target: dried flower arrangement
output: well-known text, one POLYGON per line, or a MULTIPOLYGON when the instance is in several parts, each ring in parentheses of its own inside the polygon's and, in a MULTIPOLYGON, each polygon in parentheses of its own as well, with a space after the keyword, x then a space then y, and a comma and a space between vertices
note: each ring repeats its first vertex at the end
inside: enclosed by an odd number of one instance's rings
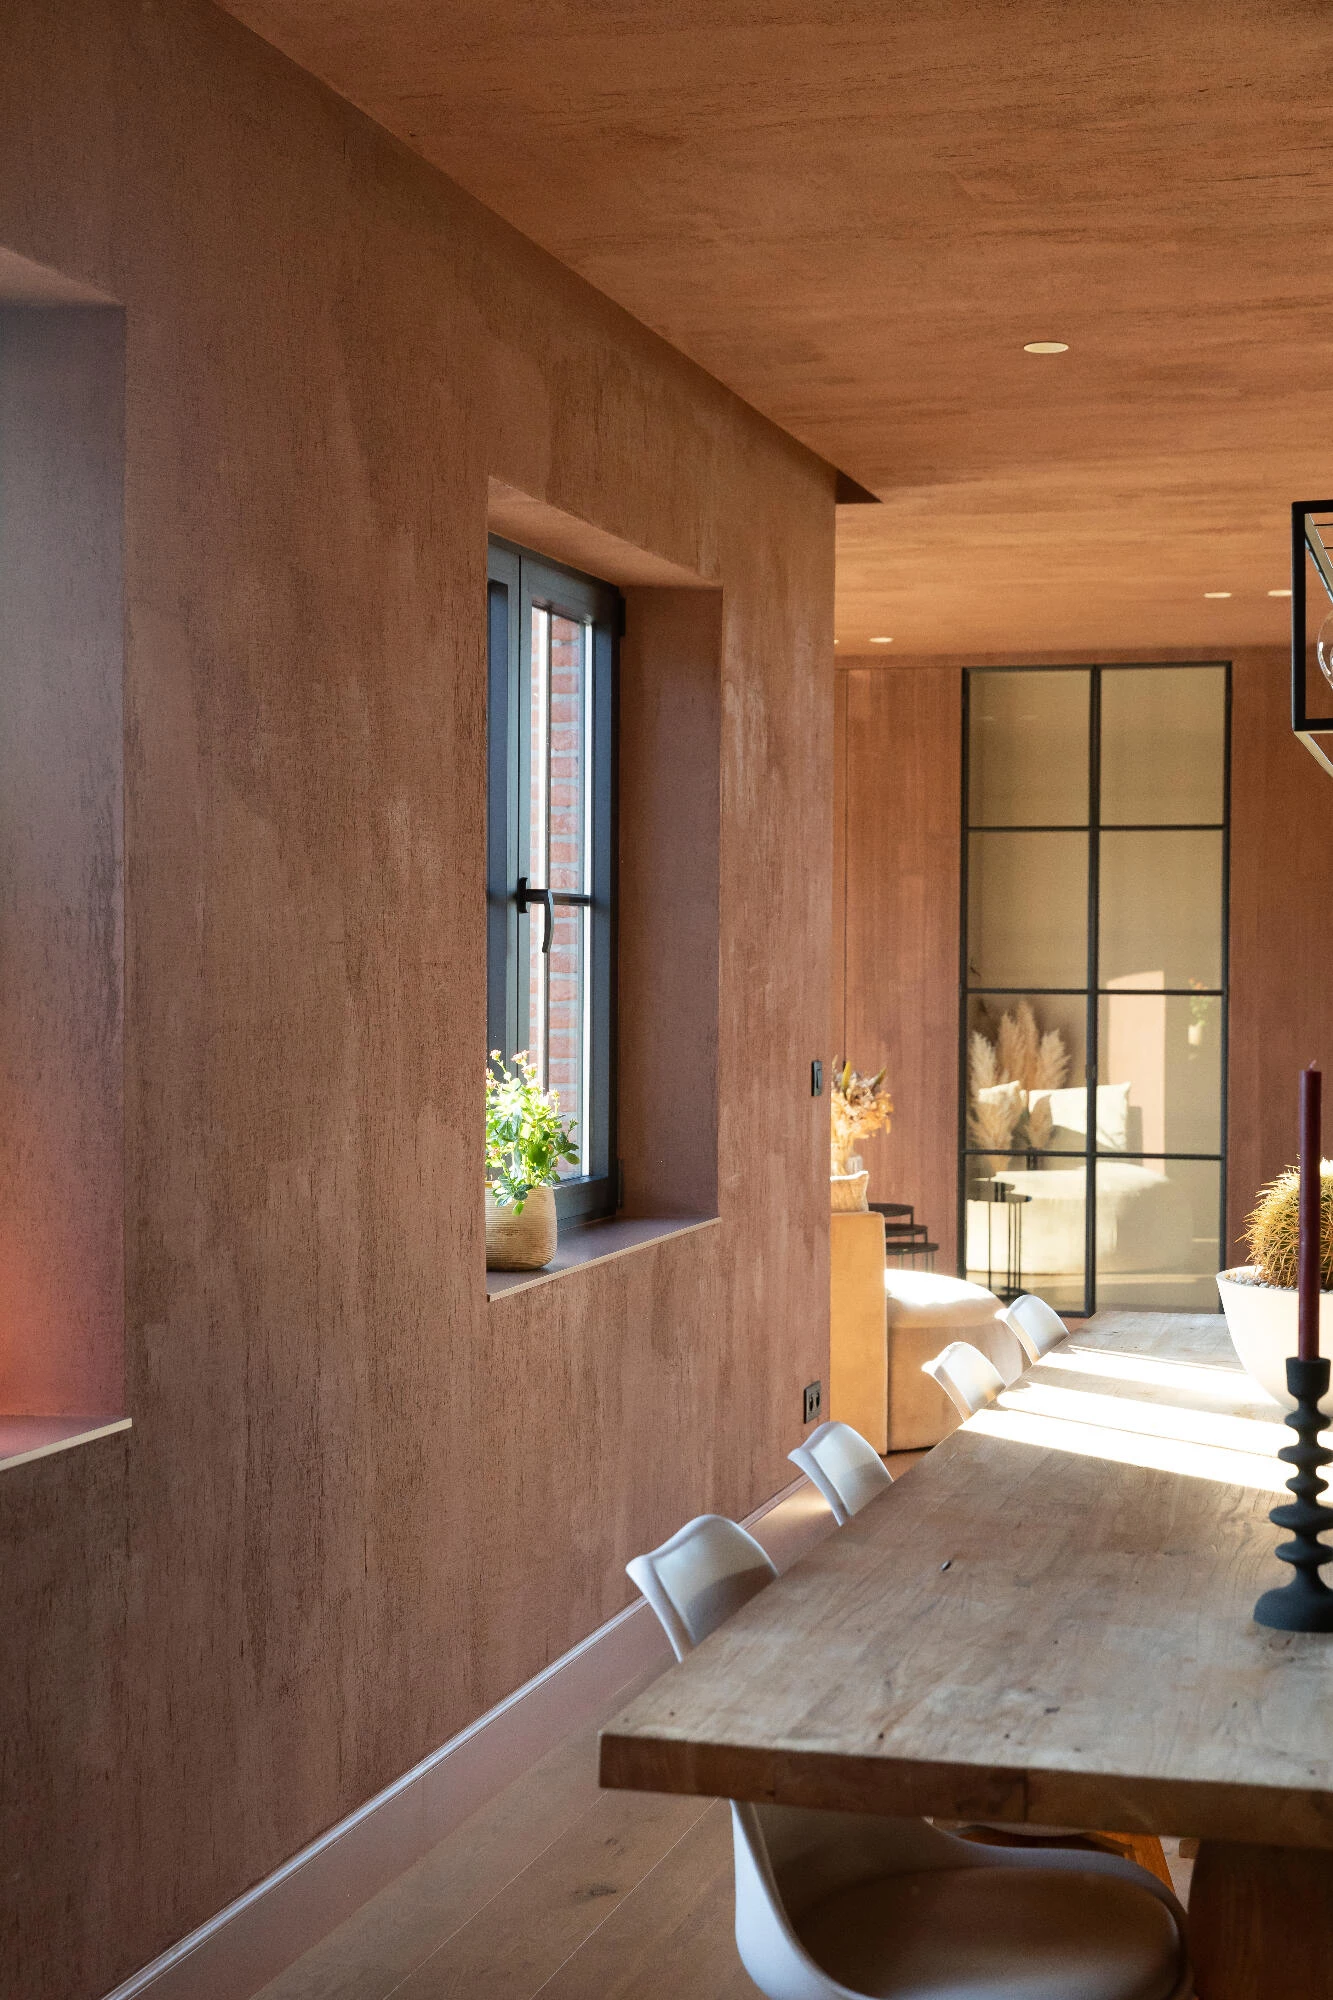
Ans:
POLYGON ((831 1172, 844 1177, 850 1170, 848 1163, 860 1140, 880 1130, 889 1130, 894 1105, 890 1094, 881 1089, 884 1068, 872 1078, 862 1077, 847 1060, 835 1070, 831 1096, 831 1172))
MULTIPOLYGON (((1282 1289, 1295 1289, 1297 1281, 1299 1171, 1294 1168, 1286 1170, 1261 1192, 1257 1205, 1247 1220, 1245 1237, 1258 1272, 1255 1282, 1282 1289)), ((1333 1162, 1321 1159, 1320 1284, 1324 1290, 1333 1289, 1333 1162)))
POLYGON ((969 1137, 973 1145, 998 1154, 1029 1146, 1048 1144, 1051 1128, 1050 1104, 1044 1101, 1031 1115, 1028 1109, 1028 1092, 1062 1089, 1068 1077, 1070 1057, 1059 1029, 1040 1032, 1031 1004, 1025 998, 999 1018, 994 1041, 978 1027, 969 1035, 969 1137))

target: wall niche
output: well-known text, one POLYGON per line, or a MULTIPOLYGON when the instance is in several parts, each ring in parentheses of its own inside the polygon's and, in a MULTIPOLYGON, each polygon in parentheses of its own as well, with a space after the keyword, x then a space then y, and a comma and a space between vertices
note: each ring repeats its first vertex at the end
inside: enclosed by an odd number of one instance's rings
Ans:
POLYGON ((0 1464, 10 1464, 124 1424, 123 1029, 123 316, 117 308, 8 253, 0 252, 0 1464))

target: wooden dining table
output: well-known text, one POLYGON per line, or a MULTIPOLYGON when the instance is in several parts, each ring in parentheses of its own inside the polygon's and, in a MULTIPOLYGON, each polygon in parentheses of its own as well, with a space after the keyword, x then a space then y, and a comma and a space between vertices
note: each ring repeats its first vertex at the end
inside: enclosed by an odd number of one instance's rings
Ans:
POLYGON ((603 1785, 888 1814, 1075 1826, 1199 1838, 1188 1906, 1200 2000, 1333 2000, 1333 1638, 1261 1629, 1251 1614, 1260 1590, 1286 1578, 1268 1517, 1289 1472, 1275 1454, 1292 1437, 1279 1410, 1240 1369, 1220 1315, 1102 1311, 750 1603, 611 1722, 600 1739, 603 1785))

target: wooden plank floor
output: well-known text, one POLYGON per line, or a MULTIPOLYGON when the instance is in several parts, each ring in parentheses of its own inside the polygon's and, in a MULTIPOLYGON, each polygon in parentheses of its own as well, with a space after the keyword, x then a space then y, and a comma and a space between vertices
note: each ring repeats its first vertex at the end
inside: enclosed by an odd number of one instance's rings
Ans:
MULTIPOLYGON (((606 1716, 565 1740, 268 1985, 255 2000, 464 2000, 717 2000, 753 2000, 755 1990, 741 1967, 734 1946, 730 1822, 726 1805, 694 1798, 600 1791, 597 1781, 597 1732, 652 1676, 621 1690, 607 1703, 606 1716)), ((897 1475, 922 1454, 905 1454, 890 1463, 897 1475)))

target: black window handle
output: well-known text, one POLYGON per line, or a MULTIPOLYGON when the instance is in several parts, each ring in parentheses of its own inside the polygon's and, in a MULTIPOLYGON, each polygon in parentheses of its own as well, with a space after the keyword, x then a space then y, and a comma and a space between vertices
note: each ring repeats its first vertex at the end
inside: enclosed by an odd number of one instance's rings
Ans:
POLYGON ((519 877, 516 893, 516 901, 520 914, 526 914, 530 904, 539 903, 544 905, 545 914, 544 935, 542 949, 543 955, 549 955, 552 947, 555 917, 554 897, 550 888, 530 886, 528 877, 519 877))

